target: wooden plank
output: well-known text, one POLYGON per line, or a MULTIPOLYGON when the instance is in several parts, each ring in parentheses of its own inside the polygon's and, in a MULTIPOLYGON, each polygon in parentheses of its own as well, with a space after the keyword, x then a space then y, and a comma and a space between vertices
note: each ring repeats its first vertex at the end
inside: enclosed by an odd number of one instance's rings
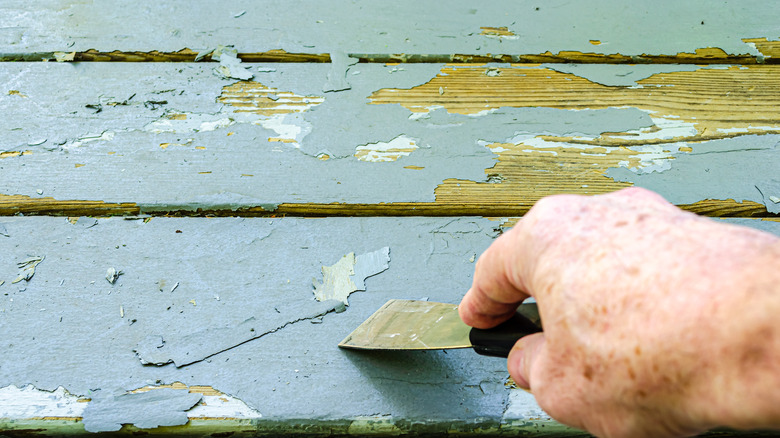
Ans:
POLYGON ((200 0, 197 7, 164 4, 151 0, 143 0, 127 6, 107 0, 76 2, 61 0, 41 0, 34 2, 11 0, 0 5, 1 59, 30 59, 53 58, 53 52, 78 52, 81 59, 107 56, 116 59, 158 59, 161 53, 173 60, 182 49, 198 51, 220 44, 235 44, 239 52, 259 56, 278 49, 295 55, 290 58, 312 54, 353 53, 364 59, 412 59, 425 56, 429 60, 454 62, 453 53, 484 62, 484 57, 515 62, 643 62, 695 63, 716 62, 741 63, 776 62, 779 13, 759 0, 742 1, 739 8, 698 0, 683 3, 666 0, 644 7, 613 0, 600 0, 581 5, 560 0, 537 5, 502 0, 476 6, 470 1, 458 0, 441 4, 401 0, 391 3, 376 2, 358 5, 342 0, 317 5, 302 1, 237 1, 227 6, 215 0, 200 0))
MULTIPOLYGON (((505 362, 466 351, 369 354, 338 350, 335 344, 390 297, 457 302, 469 284, 476 256, 494 239, 499 222, 478 218, 339 218, 319 219, 157 218, 142 220, 39 218, 0 218, 5 233, 0 238, 0 249, 8 260, 21 261, 31 256, 42 258, 29 281, 11 282, 19 273, 14 263, 0 264, 0 328, 4 332, 0 368, 0 429, 20 433, 36 428, 40 434, 83 433, 84 425, 93 421, 86 409, 105 402, 106 393, 140 393, 169 388, 203 395, 202 403, 187 411, 188 425, 150 430, 125 425, 123 433, 145 432, 190 435, 230 432, 272 434, 296 431, 310 435, 388 433, 431 434, 456 431, 465 435, 536 433, 553 436, 581 436, 551 421, 525 392, 506 387, 505 362), (306 316, 317 307, 311 284, 322 280, 323 266, 333 266, 347 253, 361 254, 389 247, 389 268, 365 280, 365 290, 351 293, 346 311, 317 318, 306 316), (226 349, 216 348, 208 359, 180 367, 143 365, 134 351, 159 335, 167 345, 184 345, 190 352, 208 348, 212 332, 228 338, 247 321, 258 321, 254 339, 226 349), (106 279, 107 268, 123 271, 113 284, 106 279)), ((734 219, 730 222, 756 227, 780 235, 780 222, 734 219)), ((113 412, 118 423, 133 423, 131 413, 113 412)), ((126 405, 129 412, 145 409, 140 401, 126 405)), ((154 406, 164 414, 166 407, 154 406)))
POLYGON ((147 213, 345 215, 397 214, 510 216, 524 213, 540 197, 557 193, 599 194, 634 184, 651 188, 693 211, 723 215, 767 215, 767 202, 757 187, 777 176, 776 135, 780 134, 779 68, 769 66, 710 68, 652 74, 632 87, 599 84, 625 73, 624 66, 601 66, 589 79, 540 66, 357 65, 349 69, 350 90, 323 94, 329 64, 260 64, 254 81, 238 82, 217 78, 208 65, 138 64, 4 64, 2 74, 6 87, 0 100, 8 115, 3 130, 0 187, 1 214, 130 214, 147 213), (751 162, 751 180, 745 180, 738 164, 751 162), (67 94, 45 86, 55 80, 67 94))
POLYGON ((761 186, 777 176, 777 137, 780 133, 780 68, 768 66, 709 68, 651 74, 632 87, 594 83, 625 79, 625 66, 601 66, 580 76, 556 71, 554 66, 355 65, 346 73, 351 89, 335 93, 321 92, 332 66, 325 64, 246 64, 256 73, 253 81, 224 80, 212 74, 211 64, 2 64, 3 91, 0 100, 8 115, 1 132, 0 214, 110 214, 375 215, 475 215, 506 216, 522 214, 541 197, 557 193, 599 194, 635 184, 651 188, 691 211, 721 215, 768 215, 761 186), (46 86, 56 81, 67 94, 46 86), (745 178, 743 166, 751 166, 750 179, 745 178))
MULTIPOLYGON (((0 218, 4 231, 0 248, 9 261, 23 261, 31 255, 43 258, 28 281, 12 283, 19 271, 13 262, 0 266, 0 328, 3 332, 0 385, 0 429, 46 424, 52 431, 81 430, 91 419, 84 408, 104 402, 106 394, 174 384, 204 395, 227 398, 232 405, 245 404, 232 415, 216 415, 219 404, 192 414, 201 421, 191 428, 167 430, 174 433, 225 432, 242 420, 247 429, 268 433, 298 429, 318 433, 329 429, 368 433, 372 426, 406 432, 517 433, 543 427, 564 430, 544 416, 527 396, 518 399, 504 384, 507 376, 504 361, 464 351, 368 355, 338 350, 337 342, 388 299, 402 297, 457 302, 470 281, 474 259, 495 237, 497 222, 481 218, 201 219, 154 218, 150 220, 35 218, 0 218), (332 266, 349 253, 362 254, 389 247, 389 268, 365 280, 364 290, 351 293, 346 311, 312 318, 312 312, 322 308, 314 299, 312 280, 323 282, 323 266, 332 266), (183 367, 143 365, 136 353, 151 337, 161 336, 167 346, 181 345, 189 352, 205 349, 207 358, 183 367), (257 321, 256 332, 239 345, 215 346, 209 337, 231 338, 250 321, 257 321), (50 393, 39 394, 45 402, 35 401, 36 390, 54 390, 62 386, 54 404, 50 393), (113 284, 106 279, 107 268, 123 271, 113 284), (25 388, 32 384, 24 394, 9 387, 25 388)), ((116 412, 118 422, 131 422, 132 414, 116 412)), ((144 408, 129 404, 128 411, 144 408)))
MULTIPOLYGON (((470 283, 476 257, 498 233, 499 222, 481 218, 337 218, 322 219, 154 218, 147 220, 29 217, 1 219, 0 249, 8 261, 21 261, 33 256, 42 258, 29 281, 12 282, 19 272, 15 263, 0 264, 0 329, 3 333, 0 365, 0 430, 18 434, 35 432, 41 436, 84 433, 84 425, 94 420, 86 409, 105 403, 106 393, 136 393, 173 389, 204 396, 199 404, 187 411, 188 424, 155 429, 126 425, 120 432, 204 436, 215 433, 332 435, 460 433, 467 436, 534 434, 545 436, 583 436, 550 420, 524 391, 507 387, 506 362, 465 351, 373 354, 339 350, 335 344, 389 298, 408 298, 457 303, 470 283), (365 290, 351 293, 346 311, 305 319, 316 306, 311 280, 322 281, 323 266, 333 266, 347 253, 362 254, 389 247, 388 269, 365 280, 365 290), (167 345, 185 345, 190 352, 207 346, 214 331, 227 338, 249 320, 259 323, 255 338, 229 349, 216 348, 208 359, 180 367, 143 365, 134 351, 159 335, 167 345), (107 268, 123 271, 113 284, 106 280, 107 268)), ((753 220, 730 220, 780 235, 780 222, 753 220)), ((119 410, 111 415, 119 423, 135 423, 131 414, 119 410)), ((144 411, 144 401, 128 403, 127 411, 144 411)), ((151 407, 165 416, 167 404, 151 407)))

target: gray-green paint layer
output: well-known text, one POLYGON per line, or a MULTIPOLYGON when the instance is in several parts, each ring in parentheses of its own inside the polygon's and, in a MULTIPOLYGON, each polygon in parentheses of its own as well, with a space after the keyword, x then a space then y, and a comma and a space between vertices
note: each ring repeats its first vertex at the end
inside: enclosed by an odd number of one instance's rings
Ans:
POLYGON ((693 53, 697 48, 718 47, 731 54, 759 54, 741 39, 763 37, 779 39, 780 11, 766 2, 755 0, 719 2, 700 0, 682 2, 667 0, 638 4, 614 0, 600 0, 583 3, 560 0, 541 2, 496 1, 476 4, 472 1, 422 2, 412 0, 353 2, 344 0, 324 2, 274 0, 261 2, 248 0, 235 1, 227 5, 217 0, 199 1, 196 5, 143 0, 125 4, 107 0, 82 1, 58 0, 10 0, 0 7, 0 53, 16 53, 99 50, 104 51, 174 51, 186 48, 201 50, 224 44, 234 44, 240 53, 279 49, 299 53, 454 54, 535 54, 547 52, 572 51, 630 55, 693 53), (502 37, 481 35, 483 27, 505 27, 515 35, 502 37), (599 40, 601 45, 591 45, 590 40, 599 40))

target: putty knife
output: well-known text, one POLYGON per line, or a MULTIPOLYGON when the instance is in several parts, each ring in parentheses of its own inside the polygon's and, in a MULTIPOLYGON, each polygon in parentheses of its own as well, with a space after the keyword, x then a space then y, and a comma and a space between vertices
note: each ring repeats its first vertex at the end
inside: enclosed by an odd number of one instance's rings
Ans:
POLYGON ((518 339, 526 335, 542 331, 536 303, 523 303, 511 319, 494 328, 488 329, 471 328, 461 321, 457 309, 457 305, 424 301, 394 299, 386 303, 339 344, 341 348, 372 350, 422 350, 464 348, 472 347, 479 354, 490 356, 506 357, 518 339))

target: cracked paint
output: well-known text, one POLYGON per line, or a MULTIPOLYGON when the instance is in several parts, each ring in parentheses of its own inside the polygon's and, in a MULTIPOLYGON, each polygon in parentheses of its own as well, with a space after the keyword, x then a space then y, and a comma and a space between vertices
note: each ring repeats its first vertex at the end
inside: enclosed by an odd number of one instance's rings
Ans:
POLYGON ((133 350, 142 364, 161 366, 172 363, 179 368, 199 362, 258 338, 275 332, 297 322, 319 318, 335 310, 340 303, 332 300, 326 300, 307 311, 300 311, 286 304, 280 304, 276 309, 283 308, 287 310, 268 315, 252 316, 237 324, 210 328, 189 333, 173 332, 164 336, 151 335, 142 340, 133 350))

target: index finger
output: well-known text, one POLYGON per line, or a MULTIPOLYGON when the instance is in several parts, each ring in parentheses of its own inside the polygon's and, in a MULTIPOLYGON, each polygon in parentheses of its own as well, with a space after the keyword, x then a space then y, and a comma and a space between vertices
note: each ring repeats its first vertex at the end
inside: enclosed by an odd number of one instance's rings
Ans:
POLYGON ((508 319, 515 313, 519 304, 530 296, 523 283, 519 268, 522 264, 523 250, 519 246, 517 242, 521 226, 516 226, 498 238, 491 245, 480 257, 476 265, 472 286, 462 300, 458 308, 461 319, 468 325, 478 328, 491 328, 508 319))

